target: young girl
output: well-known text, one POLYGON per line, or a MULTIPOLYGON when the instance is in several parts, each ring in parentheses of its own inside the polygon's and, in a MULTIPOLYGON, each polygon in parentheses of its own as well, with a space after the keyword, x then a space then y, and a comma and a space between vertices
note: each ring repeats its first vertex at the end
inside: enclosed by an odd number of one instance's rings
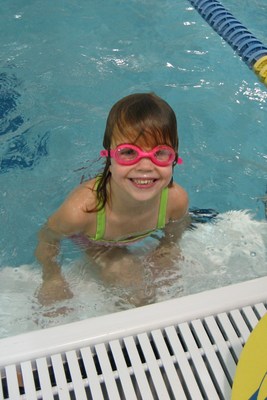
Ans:
POLYGON ((180 235, 182 224, 173 224, 172 221, 182 221, 187 214, 188 208, 188 197, 184 189, 173 181, 173 167, 183 161, 178 156, 178 143, 177 124, 174 111, 164 100, 152 93, 131 94, 117 102, 112 108, 108 117, 103 142, 104 150, 99 154, 106 159, 104 170, 101 175, 78 186, 49 219, 39 234, 39 241, 35 255, 43 267, 43 282, 38 295, 39 301, 43 304, 47 305, 59 300, 71 298, 72 294, 61 272, 60 266, 57 261, 61 239, 68 237, 80 243, 98 267, 103 279, 129 285, 137 283, 140 278, 140 261, 136 260, 129 249, 131 243, 150 235, 156 230, 163 230, 165 235, 161 238, 158 247, 146 257, 155 264, 156 268, 164 268, 168 263, 168 254, 175 248, 173 244, 180 235))

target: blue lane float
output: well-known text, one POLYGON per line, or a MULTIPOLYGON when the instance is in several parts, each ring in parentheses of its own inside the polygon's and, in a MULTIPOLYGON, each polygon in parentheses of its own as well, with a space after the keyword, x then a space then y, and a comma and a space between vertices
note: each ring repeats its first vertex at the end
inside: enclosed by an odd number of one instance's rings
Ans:
POLYGON ((233 49, 242 59, 247 64, 249 68, 254 70, 261 82, 263 82, 267 87, 267 47, 259 40, 240 22, 217 0, 189 0, 189 1, 204 19, 233 49))

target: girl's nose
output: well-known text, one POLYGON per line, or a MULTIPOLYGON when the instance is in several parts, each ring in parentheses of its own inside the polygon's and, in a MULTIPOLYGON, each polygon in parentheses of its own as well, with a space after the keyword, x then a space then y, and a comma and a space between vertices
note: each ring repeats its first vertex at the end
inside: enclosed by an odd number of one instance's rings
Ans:
POLYGON ((153 169, 154 164, 150 158, 148 157, 143 157, 143 159, 142 157, 136 165, 136 168, 139 169, 145 170, 149 170, 153 169))

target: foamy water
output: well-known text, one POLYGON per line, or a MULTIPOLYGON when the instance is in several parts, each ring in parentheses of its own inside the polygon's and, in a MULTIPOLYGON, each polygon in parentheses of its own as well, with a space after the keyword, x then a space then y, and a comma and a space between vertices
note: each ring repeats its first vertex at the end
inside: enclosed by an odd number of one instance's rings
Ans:
POLYGON ((41 269, 37 264, 31 265, 22 265, 17 268, 7 266, 0 269, 0 338, 42 328, 75 321, 87 318, 111 313, 136 306, 133 296, 142 296, 157 302, 259 277, 266 275, 267 265, 266 246, 267 242, 267 222, 254 220, 247 211, 231 211, 220 215, 213 222, 204 224, 196 224, 195 229, 187 230, 180 242, 181 258, 171 270, 165 271, 155 279, 147 267, 144 283, 138 288, 139 292, 114 285, 107 286, 97 278, 88 265, 83 259, 65 261, 62 269, 74 295, 71 300, 57 303, 53 306, 43 307, 37 301, 36 294, 41 284, 41 269), (155 289, 151 296, 151 287, 155 289))

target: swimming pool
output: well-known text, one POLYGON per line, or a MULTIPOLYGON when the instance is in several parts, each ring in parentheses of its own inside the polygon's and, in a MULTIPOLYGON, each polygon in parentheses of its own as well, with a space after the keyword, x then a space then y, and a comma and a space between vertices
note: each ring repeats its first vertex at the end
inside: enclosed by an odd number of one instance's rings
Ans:
MULTIPOLYGON (((179 270, 173 272, 174 287, 158 294, 158 301, 211 287, 264 275, 266 270, 266 225, 261 221, 265 218, 263 205, 259 198, 266 192, 266 89, 249 69, 205 22, 186 1, 170 1, 88 2, 82 1, 77 5, 71 1, 58 4, 53 3, 5 1, 1 16, 1 32, 3 47, 1 66, 1 277, 1 337, 77 319, 116 311, 116 305, 127 307, 114 292, 107 296, 108 290, 90 277, 76 250, 66 244, 63 262, 65 271, 77 294, 73 313, 60 317, 44 316, 34 297, 40 281, 41 272, 33 257, 37 230, 70 190, 79 182, 82 175, 94 174, 101 165, 95 160, 100 149, 105 120, 109 108, 119 98, 135 91, 154 91, 167 100, 176 112, 179 125, 181 152, 185 164, 175 171, 175 178, 189 191, 191 206, 216 208, 224 217, 217 225, 204 225, 194 232, 188 232, 182 243, 186 260, 179 270), (240 210, 249 209, 254 216, 253 221, 244 213, 226 213, 230 210, 240 210), (182 273, 185 279, 182 283, 176 279, 182 273), (93 294, 89 304, 87 291, 93 294), (236 229, 231 221, 240 222, 236 229)), ((244 2, 238 8, 234 1, 224 1, 225 5, 252 31, 266 44, 267 38, 265 33, 266 7, 263 2, 244 2)))

